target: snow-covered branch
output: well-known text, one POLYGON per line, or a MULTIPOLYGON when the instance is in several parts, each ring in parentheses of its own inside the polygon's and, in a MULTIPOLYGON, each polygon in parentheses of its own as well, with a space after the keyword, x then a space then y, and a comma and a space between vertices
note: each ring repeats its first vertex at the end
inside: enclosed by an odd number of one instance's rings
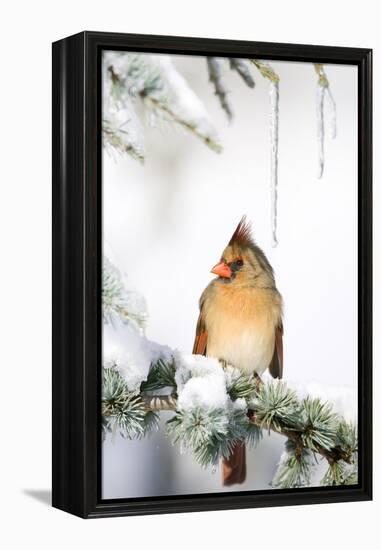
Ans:
MULTIPOLYGON (((226 86, 224 79, 224 69, 227 60, 223 58, 211 57, 207 57, 207 64, 209 79, 214 88, 215 94, 218 98, 222 108, 225 112, 230 122, 233 117, 233 109, 229 97, 229 91, 226 86)), ((238 74, 246 84, 248 87, 252 88, 256 85, 251 74, 249 64, 246 60, 237 58, 230 58, 229 63, 230 69, 238 74)))
MULTIPOLYGON (((308 447, 306 443, 306 437, 301 423, 299 428, 290 428, 289 424, 285 421, 279 421, 274 423, 270 421, 264 423, 262 417, 257 415, 253 409, 248 409, 248 413, 249 422, 261 429, 265 426, 267 430, 275 432, 288 438, 288 444, 289 454, 291 448, 299 450, 300 456, 308 454, 308 447)), ((148 394, 142 393, 141 397, 145 410, 150 411, 157 412, 165 410, 172 410, 174 411, 178 409, 178 402, 175 394, 161 395, 163 394, 148 394)), ((317 453, 327 459, 330 464, 341 461, 351 465, 353 450, 339 445, 328 449, 320 443, 316 443, 311 442, 310 447, 317 453)), ((305 401, 304 405, 311 411, 312 407, 318 408, 320 414, 322 411, 322 403, 317 400, 310 399, 305 401)), ((340 429, 352 430, 353 444, 357 446, 355 430, 353 425, 343 422, 340 429)), ((269 391, 259 387, 258 394, 261 395, 261 391, 269 391)))
POLYGON ((176 70, 169 56, 159 56, 121 52, 105 52, 103 59, 103 134, 105 146, 127 153, 140 160, 144 160, 145 152, 143 123, 138 116, 136 107, 139 101, 143 108, 150 116, 150 120, 156 119, 173 122, 191 132, 216 152, 220 152, 221 148, 217 134, 203 104, 180 73, 176 70))
POLYGON ((103 98, 102 126, 103 142, 105 149, 111 152, 127 153, 134 158, 143 162, 145 155, 145 148, 143 132, 143 127, 136 112, 133 100, 123 79, 115 72, 108 55, 106 55, 103 60, 102 82, 103 86, 102 94, 103 98))
POLYGON ((140 329, 144 329, 148 316, 146 303, 144 298, 140 293, 135 290, 127 290, 120 272, 107 257, 104 256, 102 270, 102 297, 103 317, 105 324, 112 323, 115 316, 121 321, 125 323, 132 323, 140 329))
MULTIPOLYGON (((112 364, 108 363, 104 371, 102 406, 105 432, 119 430, 124 437, 142 437, 157 426, 157 413, 163 410, 173 411, 173 415, 167 422, 167 431, 172 440, 179 443, 181 448, 192 453, 196 461, 202 466, 214 465, 223 457, 228 457, 237 441, 256 446, 261 440, 263 430, 275 432, 286 437, 286 451, 282 456, 273 483, 276 487, 307 486, 316 463, 315 455, 319 455, 328 461, 328 469, 321 483, 348 483, 356 477, 357 465, 357 434, 355 426, 333 410, 333 406, 321 399, 307 395, 302 398, 298 397, 297 392, 282 381, 266 380, 259 384, 257 378, 230 366, 219 363, 216 359, 183 354, 177 351, 170 352, 167 348, 161 353, 159 344, 151 345, 151 350, 143 361, 145 365, 139 369, 132 357, 133 378, 128 371, 129 367, 115 359, 112 364), (150 356, 152 360, 147 372, 146 366, 150 356)), ((130 333, 125 332, 125 347, 130 350, 136 346, 130 333)))
POLYGON ((233 118, 233 113, 231 105, 228 96, 229 92, 225 87, 222 76, 222 66, 223 60, 215 57, 208 57, 207 62, 209 78, 214 87, 215 93, 219 100, 222 108, 226 113, 229 121, 233 118))
POLYGON ((238 73, 246 84, 251 88, 255 88, 255 82, 250 71, 249 63, 246 60, 238 58, 229 58, 230 68, 238 73))

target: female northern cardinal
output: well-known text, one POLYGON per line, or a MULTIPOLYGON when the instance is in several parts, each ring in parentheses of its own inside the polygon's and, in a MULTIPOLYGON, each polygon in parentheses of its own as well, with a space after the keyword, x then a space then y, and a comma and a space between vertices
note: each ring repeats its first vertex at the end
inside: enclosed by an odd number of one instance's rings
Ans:
MULTIPOLYGON (((260 375, 268 368, 273 378, 282 378, 283 356, 282 298, 276 287, 273 270, 263 251, 257 246, 252 238, 250 227, 243 216, 222 255, 220 262, 210 271, 217 276, 206 288, 200 297, 200 311, 197 327, 193 353, 215 357, 237 368, 260 375)), ((228 485, 244 482, 246 475, 245 445, 237 441, 229 458, 223 460, 223 484, 228 485)))

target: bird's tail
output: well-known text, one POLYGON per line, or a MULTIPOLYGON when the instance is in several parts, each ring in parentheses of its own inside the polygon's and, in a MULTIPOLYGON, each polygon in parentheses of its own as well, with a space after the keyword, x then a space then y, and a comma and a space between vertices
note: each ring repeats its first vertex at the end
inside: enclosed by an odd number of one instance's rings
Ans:
POLYGON ((246 478, 246 451, 244 443, 237 442, 235 445, 229 458, 223 458, 222 463, 222 473, 223 485, 228 486, 235 484, 243 483, 246 478))

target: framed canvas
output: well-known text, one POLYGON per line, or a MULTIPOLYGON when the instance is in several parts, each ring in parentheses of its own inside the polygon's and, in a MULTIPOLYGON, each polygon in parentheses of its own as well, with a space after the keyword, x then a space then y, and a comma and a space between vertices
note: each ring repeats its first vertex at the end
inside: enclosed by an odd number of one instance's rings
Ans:
POLYGON ((367 500, 372 498, 372 430, 371 211, 372 143, 371 49, 363 49, 188 38, 84 32, 53 43, 53 506, 82 517, 96 517, 367 500))

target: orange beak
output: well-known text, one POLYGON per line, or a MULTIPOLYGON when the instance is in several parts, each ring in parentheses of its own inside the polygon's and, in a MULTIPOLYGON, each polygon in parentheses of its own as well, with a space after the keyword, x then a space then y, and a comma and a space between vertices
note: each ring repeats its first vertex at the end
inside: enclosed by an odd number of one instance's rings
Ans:
POLYGON ((211 273, 215 274, 220 277, 227 278, 231 278, 232 274, 232 272, 230 268, 225 262, 221 261, 212 268, 211 273))

